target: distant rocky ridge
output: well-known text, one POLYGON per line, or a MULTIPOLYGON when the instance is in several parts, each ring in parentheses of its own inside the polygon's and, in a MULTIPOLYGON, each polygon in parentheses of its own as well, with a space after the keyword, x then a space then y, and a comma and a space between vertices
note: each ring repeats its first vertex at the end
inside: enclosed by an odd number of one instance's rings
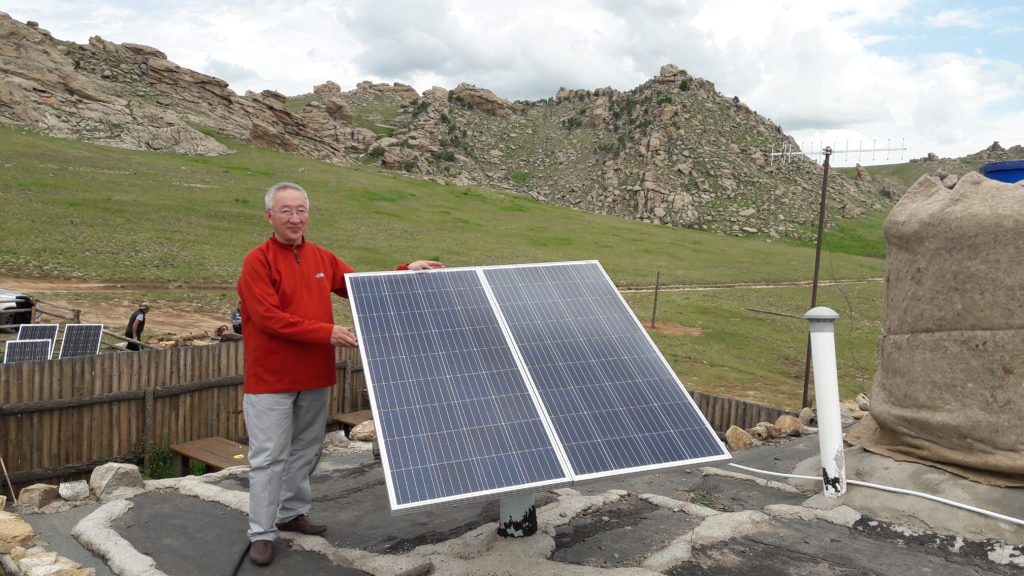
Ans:
MULTIPOLYGON (((567 207, 659 224, 770 238, 812 238, 821 187, 821 166, 800 155, 783 164, 770 155, 786 141, 795 150, 795 143, 776 125, 735 98, 723 97, 711 82, 691 76, 674 65, 664 65, 657 76, 631 91, 561 89, 552 99, 510 103, 486 89, 463 83, 451 90, 435 87, 420 94, 408 85, 362 82, 348 92, 332 80, 314 87, 312 93, 289 97, 270 90, 238 96, 222 80, 180 67, 155 48, 130 43, 116 44, 94 36, 84 45, 58 40, 34 22, 19 23, 0 11, 0 122, 29 127, 43 134, 126 148, 192 155, 230 154, 212 135, 342 165, 368 162, 415 177, 463 186, 475 185, 503 189, 567 207)), ((890 206, 901 193, 890 184, 871 180, 866 174, 851 180, 834 171, 829 182, 830 217, 851 217, 890 206)))

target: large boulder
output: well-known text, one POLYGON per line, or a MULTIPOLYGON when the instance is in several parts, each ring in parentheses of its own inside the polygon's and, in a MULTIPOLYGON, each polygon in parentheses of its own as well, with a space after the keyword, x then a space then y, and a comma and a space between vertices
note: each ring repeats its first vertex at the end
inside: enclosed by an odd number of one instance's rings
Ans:
POLYGON ((515 112, 515 108, 513 104, 499 97, 489 90, 484 88, 480 88, 468 83, 461 83, 452 91, 453 96, 461 100, 471 107, 492 113, 498 116, 510 116, 515 112))

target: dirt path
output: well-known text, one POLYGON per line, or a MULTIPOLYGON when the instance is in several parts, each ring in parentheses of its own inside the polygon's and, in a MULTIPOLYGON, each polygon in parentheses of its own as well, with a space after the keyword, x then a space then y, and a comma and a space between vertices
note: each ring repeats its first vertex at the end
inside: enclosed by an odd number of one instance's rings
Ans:
MULTIPOLYGON (((31 278, 0 276, 0 288, 22 292, 46 301, 81 310, 83 322, 103 323, 108 330, 120 332, 144 294, 151 291, 170 291, 235 290, 232 284, 171 284, 152 282, 114 282, 83 279, 31 278), (61 294, 98 292, 121 295, 106 301, 75 299, 61 294)), ((229 323, 226 310, 220 314, 191 309, 186 306, 176 306, 172 309, 153 308, 147 321, 147 333, 182 335, 206 330, 212 333, 218 327, 229 323)), ((688 286, 666 285, 658 289, 665 291, 706 290, 811 285, 810 281, 773 284, 736 284, 705 286, 688 286)), ((658 321, 653 331, 677 334, 701 335, 700 329, 658 321)), ((819 285, 884 281, 880 278, 854 281, 822 281, 819 285)), ((621 292, 648 292, 654 290, 654 285, 623 288, 621 292)), ((649 322, 644 325, 650 330, 649 322)))
MULTIPOLYGON (((177 284, 108 282, 92 280, 47 278, 23 278, 0 276, 0 288, 16 291, 57 304, 81 310, 81 321, 91 323, 102 323, 107 330, 120 333, 124 328, 129 317, 138 304, 140 295, 152 290, 169 291, 191 291, 206 289, 233 290, 233 286, 207 285, 196 286, 177 284), (75 299, 63 294, 97 292, 117 294, 118 298, 105 301, 75 299)), ((173 309, 152 308, 147 321, 146 334, 165 334, 182 335, 208 330, 211 334, 220 325, 229 324, 227 313, 215 314, 180 306, 173 309)))

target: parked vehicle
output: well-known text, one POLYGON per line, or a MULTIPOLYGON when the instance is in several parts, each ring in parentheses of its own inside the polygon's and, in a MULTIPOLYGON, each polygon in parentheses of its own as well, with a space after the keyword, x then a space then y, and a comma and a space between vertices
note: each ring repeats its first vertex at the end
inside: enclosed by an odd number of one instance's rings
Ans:
POLYGON ((21 324, 31 323, 33 302, 32 298, 28 295, 4 289, 0 289, 0 330, 7 332, 13 331, 13 327, 17 326, 21 324))

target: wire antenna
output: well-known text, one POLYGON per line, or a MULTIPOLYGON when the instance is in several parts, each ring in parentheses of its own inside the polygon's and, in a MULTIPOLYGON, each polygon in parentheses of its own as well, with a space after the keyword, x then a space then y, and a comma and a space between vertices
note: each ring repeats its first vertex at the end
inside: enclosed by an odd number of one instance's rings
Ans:
POLYGON ((880 148, 878 139, 872 139, 870 147, 865 148, 863 140, 858 141, 856 148, 851 148, 848 140, 845 144, 845 148, 838 147, 834 140, 831 145, 827 145, 821 140, 815 148, 815 142, 811 141, 810 146, 805 146, 802 142, 799 147, 795 147, 789 140, 785 140, 777 146, 773 143, 770 155, 772 165, 776 164, 785 165, 795 160, 798 156, 802 155, 820 163, 823 157, 823 150, 827 148, 832 151, 833 160, 840 158, 842 162, 847 163, 851 162, 851 156, 855 156, 854 160, 857 164, 866 161, 874 162, 881 161, 904 160, 904 153, 908 150, 902 137, 895 144, 892 138, 887 138, 884 146, 880 148), (896 152, 900 153, 898 158, 893 157, 896 152), (818 150, 804 152, 803 150, 818 150))

